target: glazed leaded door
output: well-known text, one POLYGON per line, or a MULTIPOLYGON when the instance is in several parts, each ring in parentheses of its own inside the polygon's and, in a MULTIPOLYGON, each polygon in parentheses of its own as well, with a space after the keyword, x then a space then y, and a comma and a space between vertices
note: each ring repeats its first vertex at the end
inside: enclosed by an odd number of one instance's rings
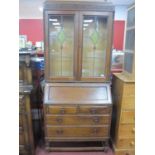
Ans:
POLYGON ((75 80, 76 76, 76 59, 77 47, 76 45, 77 41, 76 37, 77 29, 77 23, 76 25, 77 20, 77 16, 78 15, 73 12, 52 12, 48 11, 50 12, 46 12, 46 23, 49 23, 45 25, 46 33, 46 38, 45 43, 46 42, 45 48, 46 52, 46 79, 49 80, 72 80, 70 81, 75 80))
POLYGON ((81 59, 80 73, 81 81, 103 81, 107 80, 110 76, 109 70, 110 64, 110 59, 111 47, 112 37, 111 39, 112 33, 112 13, 99 13, 95 12, 95 13, 84 12, 82 13, 81 14, 81 48, 80 50, 81 54, 80 61, 81 59))
POLYGON ((110 81, 110 58, 112 39, 113 17, 113 12, 84 12, 76 11, 78 12, 70 11, 61 11, 63 12, 55 11, 45 11, 45 41, 46 63, 46 70, 45 74, 46 76, 46 80, 50 82, 59 81, 63 82, 68 81, 72 82, 73 81, 78 81, 99 82, 110 81))

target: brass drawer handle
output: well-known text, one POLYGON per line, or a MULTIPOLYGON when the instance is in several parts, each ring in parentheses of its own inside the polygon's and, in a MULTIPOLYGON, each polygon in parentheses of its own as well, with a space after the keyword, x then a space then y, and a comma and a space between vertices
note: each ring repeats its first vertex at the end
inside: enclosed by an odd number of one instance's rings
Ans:
POLYGON ((131 141, 130 145, 133 146, 134 146, 134 141, 131 141))
POLYGON ((56 118, 56 120, 58 123, 62 123, 63 122, 62 118, 58 118, 60 117, 56 118))
POLYGON ((93 120, 94 123, 99 123, 99 117, 94 117, 93 120))
POLYGON ((94 108, 93 108, 89 111, 93 114, 96 114, 97 112, 98 111, 94 108))
POLYGON ((60 110, 60 114, 64 114, 65 113, 65 109, 63 108, 61 109, 60 110))
POLYGON ((63 134, 63 130, 62 129, 58 129, 57 131, 56 129, 56 133, 59 135, 62 135, 63 134))

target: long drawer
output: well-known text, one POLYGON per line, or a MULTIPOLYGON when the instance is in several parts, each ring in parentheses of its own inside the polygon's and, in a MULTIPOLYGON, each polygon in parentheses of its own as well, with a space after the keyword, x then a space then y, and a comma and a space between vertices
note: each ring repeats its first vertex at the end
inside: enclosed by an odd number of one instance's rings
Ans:
POLYGON ((46 117, 46 123, 49 125, 106 125, 110 124, 111 118, 111 116, 110 115, 96 116, 98 115, 93 116, 89 115, 85 116, 87 115, 75 115, 71 116, 67 115, 48 115, 44 116, 46 117))
POLYGON ((132 138, 128 139, 121 139, 117 140, 115 145, 116 145, 117 148, 122 149, 134 149, 135 147, 135 140, 132 138))
POLYGON ((47 126, 47 130, 46 134, 47 132, 47 137, 67 137, 65 138, 70 137, 109 137, 109 128, 108 126, 98 127, 77 127, 79 126, 75 127, 76 126, 72 127, 61 127, 55 126, 57 127, 51 126, 53 127, 47 126))
POLYGON ((61 106, 63 105, 58 106, 52 105, 54 106, 47 105, 45 106, 46 114, 94 114, 92 115, 99 114, 107 114, 111 113, 111 106, 79 106, 81 105, 73 106, 61 106))
POLYGON ((125 124, 121 124, 119 127, 119 130, 118 137, 123 139, 124 137, 124 139, 127 138, 134 138, 135 136, 135 129, 134 124, 127 124, 129 125, 125 124))

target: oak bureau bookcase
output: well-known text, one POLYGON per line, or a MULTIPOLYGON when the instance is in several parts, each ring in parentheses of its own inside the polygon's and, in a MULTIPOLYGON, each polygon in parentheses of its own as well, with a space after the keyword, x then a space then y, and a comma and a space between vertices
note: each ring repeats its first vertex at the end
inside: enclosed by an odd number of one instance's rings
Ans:
POLYGON ((46 148, 49 150, 76 150, 103 149, 110 138, 110 132, 112 105, 110 85, 110 62, 111 58, 112 36, 114 11, 114 7, 108 2, 91 2, 59 1, 46 1, 44 4, 44 21, 45 43, 45 77, 46 81, 44 95, 44 124, 46 148), (88 144, 84 146, 83 141, 88 144))

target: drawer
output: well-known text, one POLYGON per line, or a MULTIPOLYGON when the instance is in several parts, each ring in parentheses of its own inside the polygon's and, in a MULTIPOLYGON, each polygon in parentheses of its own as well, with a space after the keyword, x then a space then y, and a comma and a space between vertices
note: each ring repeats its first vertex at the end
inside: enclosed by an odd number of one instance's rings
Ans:
POLYGON ((99 114, 111 114, 111 109, 112 111, 111 106, 80 106, 79 111, 80 114, 90 114, 94 115, 99 114))
POLYGON ((99 114, 111 114, 111 106, 79 106, 81 105, 73 106, 63 106, 59 105, 61 106, 45 106, 46 114, 94 114, 92 115, 99 114))
POLYGON ((125 95, 129 95, 133 94, 134 96, 135 92, 135 84, 129 83, 125 83, 123 89, 123 94, 125 95))
POLYGON ((76 114, 77 112, 77 107, 75 106, 45 106, 46 114, 76 114))
POLYGON ((109 128, 108 126, 100 127, 74 127, 76 126, 72 127, 49 127, 49 126, 45 129, 47 129, 47 137, 58 137, 56 138, 60 137, 64 138, 62 137, 107 137, 108 139, 109 135, 109 128))
POLYGON ((123 123, 130 123, 134 124, 135 120, 135 112, 133 111, 122 111, 121 116, 121 118, 120 122, 123 123))
POLYGON ((122 109, 127 110, 125 109, 129 110, 128 109, 134 110, 135 108, 135 97, 133 96, 129 96, 127 97, 123 97, 122 100, 122 109))
POLYGON ((135 141, 132 137, 132 139, 119 139, 116 143, 116 147, 120 149, 134 149, 135 147, 135 141))
POLYGON ((115 151, 115 155, 135 155, 135 151, 133 150, 124 149, 122 150, 117 150, 115 151))
POLYGON ((51 125, 97 125, 95 124, 100 125, 105 125, 110 124, 111 120, 111 119, 110 115, 98 116, 94 116, 88 115, 90 116, 78 115, 76 116, 72 115, 74 116, 70 116, 64 115, 65 116, 59 115, 61 116, 55 115, 46 115, 46 124, 51 125))
POLYGON ((123 138, 121 139, 125 138, 123 139, 128 138, 134 138, 135 136, 135 128, 133 124, 129 125, 131 124, 126 125, 128 124, 121 124, 119 127, 118 139, 119 138, 123 138))

